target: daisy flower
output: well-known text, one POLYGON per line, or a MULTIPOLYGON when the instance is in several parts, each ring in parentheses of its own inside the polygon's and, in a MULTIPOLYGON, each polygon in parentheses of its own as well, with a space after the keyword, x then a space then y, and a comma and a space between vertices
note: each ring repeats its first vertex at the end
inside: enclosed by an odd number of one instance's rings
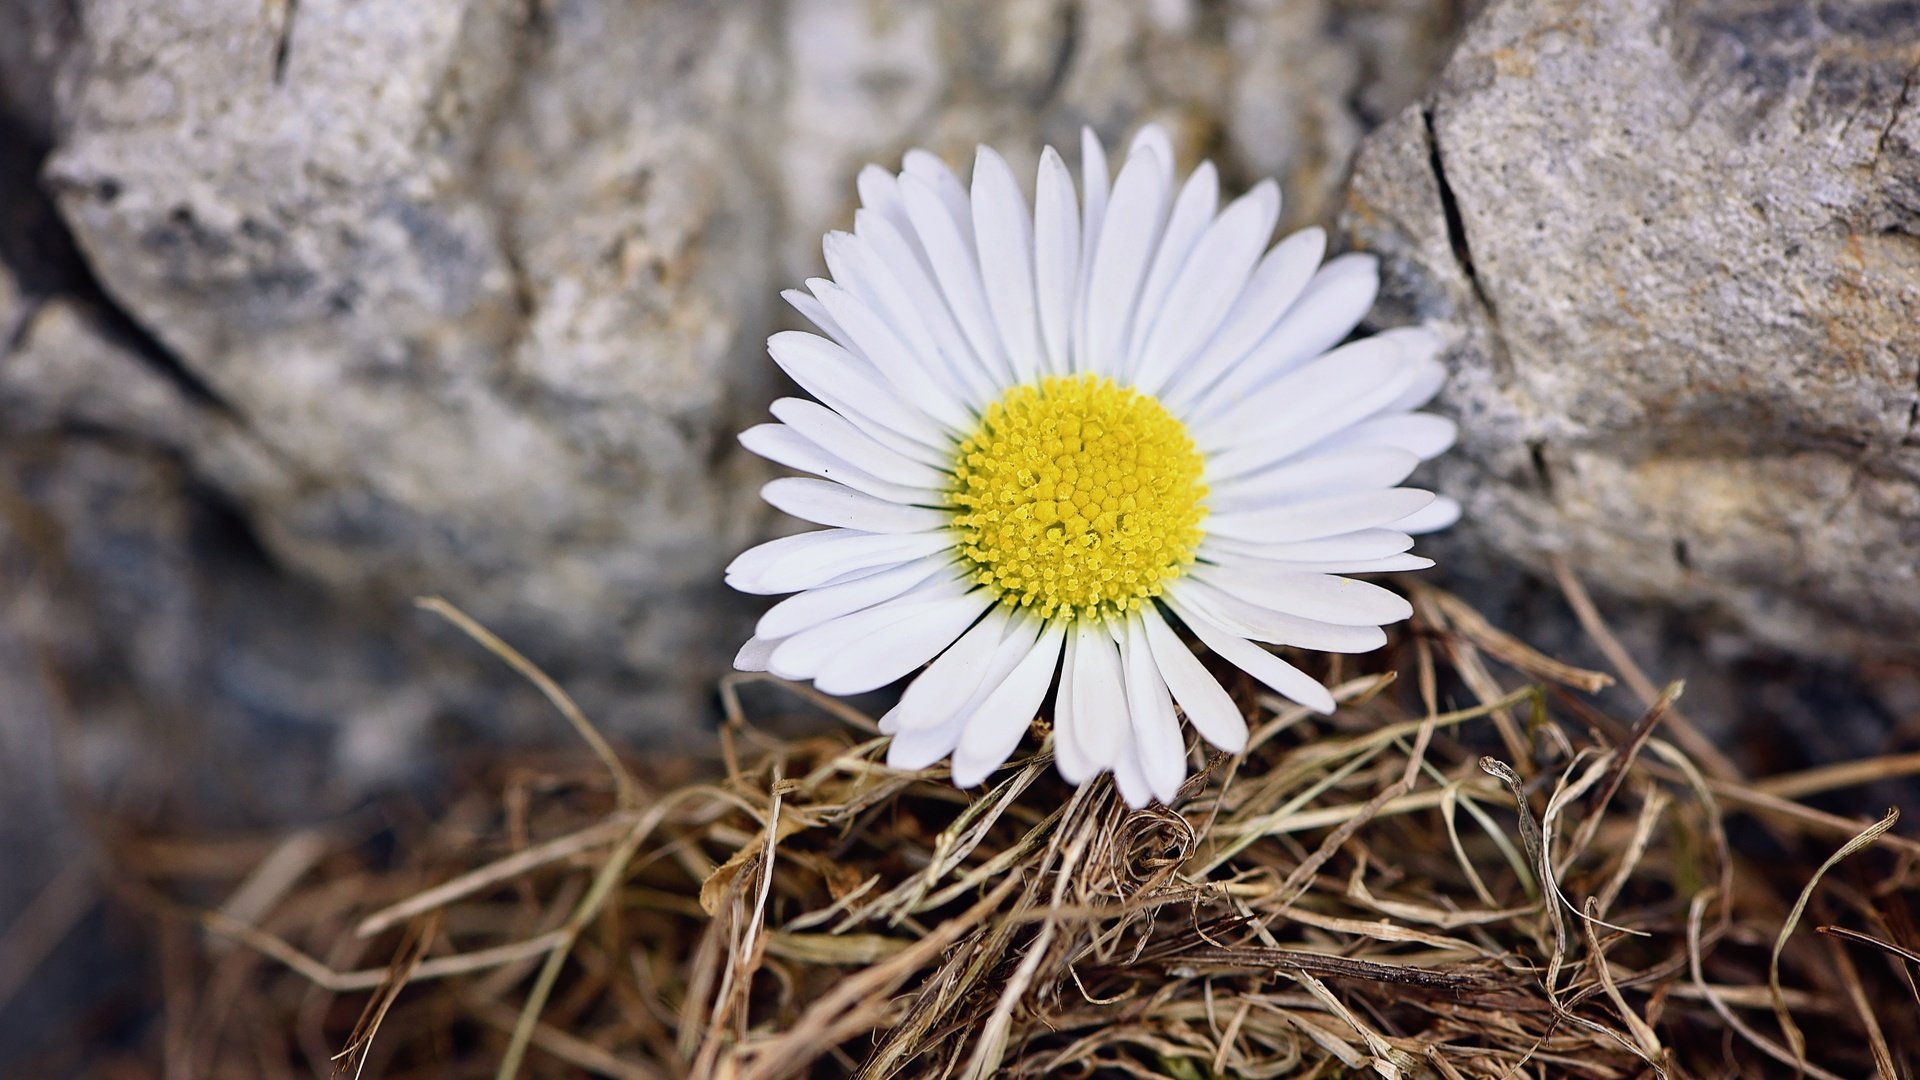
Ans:
POLYGON ((954 783, 971 788, 1007 761, 1050 693, 1055 765, 1075 784, 1110 770, 1129 805, 1173 800, 1188 771, 1181 715, 1213 746, 1236 753, 1248 739, 1245 717, 1175 628, 1284 697, 1325 714, 1335 707, 1326 688, 1261 643, 1338 653, 1370 652, 1412 608, 1400 595, 1345 575, 1426 568, 1410 536, 1451 524, 1457 504, 1399 484, 1456 436, 1449 420, 1416 412, 1443 384, 1435 336, 1413 328, 1347 341, 1378 291, 1376 260, 1354 253, 1323 263, 1325 232, 1307 228, 1269 247, 1281 200, 1271 180, 1220 208, 1217 172, 1208 162, 1177 183, 1167 134, 1150 126, 1136 137, 1116 178, 1092 132, 1083 135, 1081 189, 1052 147, 1041 156, 1032 207, 1004 159, 982 147, 967 186, 931 153, 910 151, 898 176, 871 165, 860 174, 854 229, 824 239, 830 277, 784 295, 820 332, 781 332, 770 339, 771 357, 811 397, 775 401, 773 422, 742 433, 747 449, 808 476, 772 480, 762 494, 774 508, 823 527, 749 549, 728 567, 729 584, 751 594, 792 594, 767 611, 735 662, 843 696, 877 689, 926 666, 881 721, 893 767, 923 768, 950 756, 954 783))

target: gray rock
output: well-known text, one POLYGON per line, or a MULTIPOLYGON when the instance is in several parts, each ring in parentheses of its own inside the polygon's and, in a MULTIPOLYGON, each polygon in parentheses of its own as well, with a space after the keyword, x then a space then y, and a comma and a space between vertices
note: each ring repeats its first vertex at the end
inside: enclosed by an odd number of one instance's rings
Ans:
POLYGON ((1920 618, 1920 111, 1912 107, 1920 65, 1920 7, 1895 1, 1750 6, 1642 0, 1603 4, 1497 0, 1473 23, 1427 99, 1372 134, 1360 155, 1344 220, 1355 242, 1385 258, 1384 322, 1431 317, 1454 327, 1454 377, 1443 400, 1464 422, 1461 450, 1441 468, 1439 483, 1467 502, 1462 557, 1494 550, 1540 570, 1561 554, 1596 588, 1697 613, 1696 623, 1809 654, 1914 654, 1920 618))
POLYGON ((76 8, 65 0, 6 0, 0 3, 0 23, 7 31, 0 35, 0 116, 18 129, 17 137, 43 144, 53 137, 54 101, 64 64, 78 38, 78 22, 76 8))
POLYGON ((67 428, 82 427, 166 447, 191 439, 210 447, 220 441, 222 428, 230 439, 235 434, 223 414, 197 406, 178 384, 147 363, 124 342, 114 339, 99 309, 69 296, 19 297, 12 317, 6 313, 8 279, 0 274, 0 332, 12 326, 5 338, 13 344, 0 371, 0 410, 9 420, 9 433, 17 440, 27 433, 55 433, 67 428))
POLYGON ((46 172, 84 253, 111 297, 146 328, 258 451, 244 459, 208 448, 200 430, 182 432, 193 465, 243 508, 278 563, 373 603, 442 591, 546 658, 593 656, 656 685, 663 714, 697 712, 686 661, 708 676, 720 632, 686 594, 709 592, 721 551, 744 540, 745 485, 712 482, 740 397, 767 397, 767 374, 729 362, 761 336, 772 279, 752 240, 765 229, 764 199, 729 153, 737 116, 751 116, 754 40, 702 6, 552 5, 534 20, 520 4, 408 2, 280 5, 97 3, 85 5, 86 48, 63 139, 46 172))
POLYGON ((0 341, 7 342, 10 349, 17 340, 32 312, 32 305, 28 297, 24 295, 17 281, 4 265, 0 263, 0 341))

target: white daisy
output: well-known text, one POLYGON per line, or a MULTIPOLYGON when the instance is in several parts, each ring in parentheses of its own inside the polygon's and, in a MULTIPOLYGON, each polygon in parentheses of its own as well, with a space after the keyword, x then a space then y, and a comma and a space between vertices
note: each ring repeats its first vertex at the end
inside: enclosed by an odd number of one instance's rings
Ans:
POLYGON ((883 720, 892 766, 921 769, 951 755, 954 782, 971 788, 1009 758, 1050 691, 1056 767, 1075 784, 1110 770, 1131 806, 1173 799, 1188 770, 1180 713, 1215 747, 1238 752, 1248 738, 1244 716, 1173 628, 1176 622, 1207 648, 1287 698, 1324 713, 1335 705, 1320 683, 1257 643, 1344 653, 1372 651, 1412 608, 1396 593, 1339 575, 1426 568, 1410 536, 1452 524, 1459 506, 1399 483, 1455 439, 1451 421, 1418 412, 1445 379, 1432 334, 1398 329, 1341 345, 1371 306, 1379 284, 1374 258, 1350 253, 1322 265, 1325 232, 1308 228, 1268 248, 1281 200, 1270 180, 1220 209, 1216 171, 1206 162, 1177 186, 1168 136, 1151 126, 1139 134, 1112 186, 1101 143, 1084 134, 1082 191, 1052 147, 1042 155, 1031 209, 1005 160, 982 147, 968 189, 931 153, 910 151, 898 176, 871 165, 860 174, 854 230, 825 237, 826 278, 785 295, 822 333, 783 332, 770 339, 771 356, 813 398, 776 401, 776 419, 740 436, 749 450, 813 477, 776 479, 762 493, 775 508, 827 528, 760 544, 731 563, 727 581, 745 593, 794 594, 769 609, 735 662, 840 695, 872 691, 927 665, 883 720))

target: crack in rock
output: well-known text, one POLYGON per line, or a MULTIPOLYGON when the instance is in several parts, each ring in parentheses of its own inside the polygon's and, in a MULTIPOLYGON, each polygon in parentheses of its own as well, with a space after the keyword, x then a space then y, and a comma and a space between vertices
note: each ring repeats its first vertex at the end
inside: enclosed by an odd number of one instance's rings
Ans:
POLYGON ((1459 201, 1447 173, 1435 122, 1434 108, 1429 103, 1420 109, 1429 155, 1429 166, 1445 223, 1448 240, 1455 260, 1475 299, 1485 314, 1490 336, 1490 357, 1496 375, 1504 381, 1513 375, 1512 360, 1500 326, 1498 309, 1488 293, 1476 266, 1459 201))

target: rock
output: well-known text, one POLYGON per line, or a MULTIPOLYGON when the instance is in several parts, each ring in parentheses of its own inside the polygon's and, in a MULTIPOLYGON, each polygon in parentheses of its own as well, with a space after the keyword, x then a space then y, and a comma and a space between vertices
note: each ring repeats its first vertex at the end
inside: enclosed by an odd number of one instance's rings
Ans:
POLYGON ((772 278, 752 239, 765 231, 764 198, 727 152, 754 98, 739 82, 756 53, 748 19, 707 13, 704 6, 555 5, 534 19, 521 5, 465 0, 371 4, 85 4, 86 60, 48 176, 84 253, 106 289, 258 450, 253 469, 211 459, 197 431, 188 434, 188 455, 241 507, 279 564, 335 589, 396 607, 413 593, 444 592, 543 658, 627 671, 660 692, 651 704, 663 715, 697 715, 718 643, 717 617, 687 599, 709 594, 721 551, 745 540, 746 486, 716 481, 709 463, 727 454, 733 415, 770 394, 766 372, 726 363, 761 337, 772 278), (633 96, 671 70, 680 90, 633 96))
POLYGON ((802 0, 789 6, 784 33, 788 81, 778 168, 790 226, 787 279, 818 272, 818 233, 845 225, 853 199, 849 178, 866 161, 895 162, 906 147, 922 145, 963 166, 981 142, 1002 151, 1020 176, 1030 176, 1041 145, 1052 143, 1074 158, 1081 125, 1091 124, 1113 143, 1149 119, 1170 127, 1185 158, 1212 157, 1234 187, 1276 175, 1285 190, 1284 229, 1324 222, 1339 198, 1359 136, 1414 98, 1441 60, 1457 18, 1456 6, 1434 0, 1237 0, 1233 3, 1026 0, 893 6, 883 15, 864 0, 802 0))
POLYGON ((20 289, 18 283, 4 265, 0 263, 0 340, 12 344, 17 340, 32 312, 32 305, 20 289))
POLYGON ((20 141, 43 145, 52 138, 55 97, 61 71, 77 39, 79 30, 75 6, 62 0, 6 0, 0 3, 0 17, 8 31, 0 37, 0 118, 17 130, 8 134, 7 142, 18 147, 20 141))
MULTIPOLYGON (((8 340, 14 345, 0 371, 0 406, 15 440, 27 432, 48 433, 79 427, 164 446, 192 439, 211 444, 219 438, 214 430, 225 425, 221 414, 199 408, 174 380, 144 361, 130 345, 115 338, 100 310, 69 296, 21 298, 8 340)), ((4 296, 0 294, 0 330, 7 326, 4 296)))
POLYGON ((1461 446, 1437 479, 1468 506, 1455 540, 1466 566, 1494 551, 1541 571, 1561 555, 1596 589, 1693 613, 1695 633, 1721 627, 1749 640, 1827 657, 1915 654, 1920 629, 1920 181, 1920 8, 1901 1, 1754 6, 1634 0, 1605 4, 1495 0, 1471 26, 1426 100, 1372 134, 1360 154, 1344 221, 1355 243, 1384 257, 1383 323, 1430 317, 1453 327, 1455 374, 1442 400, 1463 422, 1461 446))
MULTIPOLYGON (((0 798, 6 812, 0 815, 0 848, 8 852, 8 872, 0 877, 0 916, 12 927, 60 877, 63 869, 89 857, 82 831, 64 806, 59 784, 60 764, 54 712, 41 694, 33 656, 26 643, 0 622, 0 700, 5 702, 8 721, 0 726, 0 798)), ((32 993, 13 994, 0 1029, 0 1064, 22 1059, 34 1040, 27 1033, 58 1022, 62 1010, 87 992, 77 974, 62 968, 49 970, 32 982, 32 993)), ((20 973, 15 969, 8 979, 17 988, 20 973)))
MULTIPOLYGON (((202 462, 241 461, 252 451, 251 439, 217 412, 194 403, 165 372, 149 363, 106 314, 71 295, 37 299, 0 370, 0 410, 8 421, 0 462, 0 555, 17 587, 10 592, 4 628, 14 650, 37 656, 47 687, 6 683, 7 701, 58 703, 59 720, 72 727, 70 766, 87 789, 113 801, 159 799, 188 778, 210 786, 193 801, 212 815, 251 803, 258 817, 277 818, 320 812, 329 795, 411 767, 407 752, 341 779, 329 756, 289 752, 291 742, 319 747, 362 726, 362 719, 441 673, 404 638, 382 643, 369 617, 271 566, 236 510, 189 465, 179 448, 190 431, 202 462)), ((421 727, 433 714, 427 706, 406 724, 382 723, 398 732, 421 727)))

